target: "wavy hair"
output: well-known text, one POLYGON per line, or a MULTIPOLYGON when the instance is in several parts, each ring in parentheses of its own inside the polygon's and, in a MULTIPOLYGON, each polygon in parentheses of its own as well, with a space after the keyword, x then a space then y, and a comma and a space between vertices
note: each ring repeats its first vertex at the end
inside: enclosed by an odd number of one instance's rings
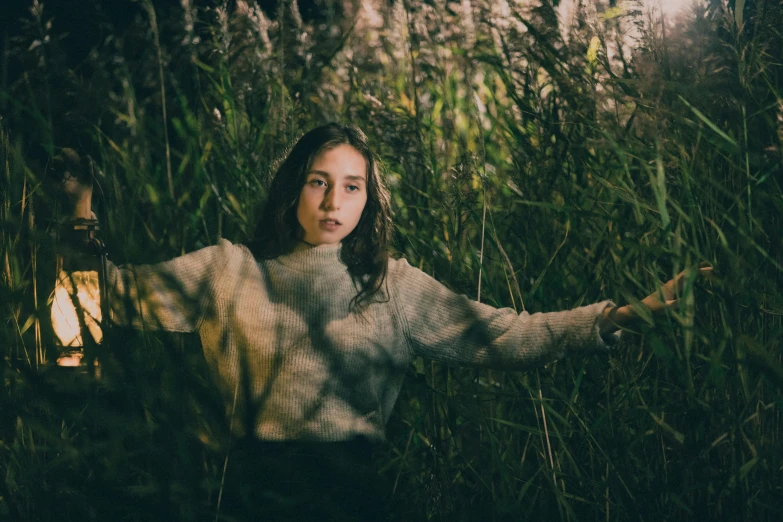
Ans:
POLYGON ((383 180, 380 161, 370 147, 366 136, 357 126, 331 123, 310 130, 299 139, 275 173, 269 189, 267 203, 256 224, 253 239, 246 244, 257 259, 272 259, 291 252, 305 234, 296 214, 300 195, 308 173, 316 157, 321 153, 343 144, 348 144, 364 156, 367 166, 367 201, 357 226, 342 242, 341 260, 346 266, 359 291, 351 302, 351 307, 362 310, 383 287, 387 274, 390 242, 392 231, 390 196, 383 180))

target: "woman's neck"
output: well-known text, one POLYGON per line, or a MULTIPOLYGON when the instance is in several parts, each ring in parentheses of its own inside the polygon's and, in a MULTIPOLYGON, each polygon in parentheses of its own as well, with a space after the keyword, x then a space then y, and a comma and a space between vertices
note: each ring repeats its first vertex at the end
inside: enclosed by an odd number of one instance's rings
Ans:
POLYGON ((326 248, 335 247, 339 245, 314 245, 307 242, 303 240, 298 240, 293 248, 292 253, 299 252, 316 248, 326 248))

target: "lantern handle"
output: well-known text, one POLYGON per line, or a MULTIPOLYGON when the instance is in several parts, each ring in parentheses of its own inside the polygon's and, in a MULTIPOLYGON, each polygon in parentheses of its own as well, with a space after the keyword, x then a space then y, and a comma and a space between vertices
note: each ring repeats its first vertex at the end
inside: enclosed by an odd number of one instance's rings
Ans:
POLYGON ((60 228, 68 228, 68 229, 97 231, 100 230, 100 221, 95 218, 88 219, 84 218, 77 218, 61 221, 55 221, 60 228))

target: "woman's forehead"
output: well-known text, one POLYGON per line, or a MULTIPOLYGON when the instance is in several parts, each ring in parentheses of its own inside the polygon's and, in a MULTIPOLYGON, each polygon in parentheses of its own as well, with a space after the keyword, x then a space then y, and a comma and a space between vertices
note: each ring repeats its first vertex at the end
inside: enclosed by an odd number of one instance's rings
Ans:
POLYGON ((314 159, 308 173, 316 173, 331 177, 344 177, 350 179, 357 179, 366 180, 367 176, 367 161, 363 154, 349 144, 341 144, 335 147, 325 150, 319 153, 314 159))

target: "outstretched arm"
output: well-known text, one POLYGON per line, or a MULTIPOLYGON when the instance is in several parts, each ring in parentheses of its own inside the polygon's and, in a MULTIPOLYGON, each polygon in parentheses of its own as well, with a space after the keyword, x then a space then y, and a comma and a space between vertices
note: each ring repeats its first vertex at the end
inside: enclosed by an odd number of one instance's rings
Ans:
MULTIPOLYGON (((109 262, 107 269, 107 281, 112 319, 116 324, 179 332, 191 332, 197 328, 206 311, 221 274, 226 273, 231 259, 235 259, 238 247, 222 239, 217 245, 205 248, 163 263, 153 265, 125 266, 118 267, 109 262)), ((91 207, 95 172, 89 156, 81 156, 72 149, 62 149, 52 160, 50 167, 51 181, 57 184, 57 194, 70 221, 94 219, 91 207)))
POLYGON ((498 309, 472 300, 463 295, 457 295, 431 277, 410 265, 404 260, 390 261, 390 282, 395 303, 402 319, 411 351, 415 354, 453 364, 512 369, 524 369, 543 365, 569 354, 605 350, 618 339, 618 334, 606 331, 604 337, 599 330, 599 323, 605 310, 613 308, 614 304, 607 301, 560 312, 529 314, 525 312, 518 314, 510 308, 498 309))
POLYGON ((216 244, 168 261, 152 265, 123 266, 117 267, 109 262, 107 282, 113 321, 118 324, 150 329, 177 332, 191 332, 196 330, 207 311, 220 282, 220 276, 226 273, 235 249, 241 248, 224 239, 216 244))

